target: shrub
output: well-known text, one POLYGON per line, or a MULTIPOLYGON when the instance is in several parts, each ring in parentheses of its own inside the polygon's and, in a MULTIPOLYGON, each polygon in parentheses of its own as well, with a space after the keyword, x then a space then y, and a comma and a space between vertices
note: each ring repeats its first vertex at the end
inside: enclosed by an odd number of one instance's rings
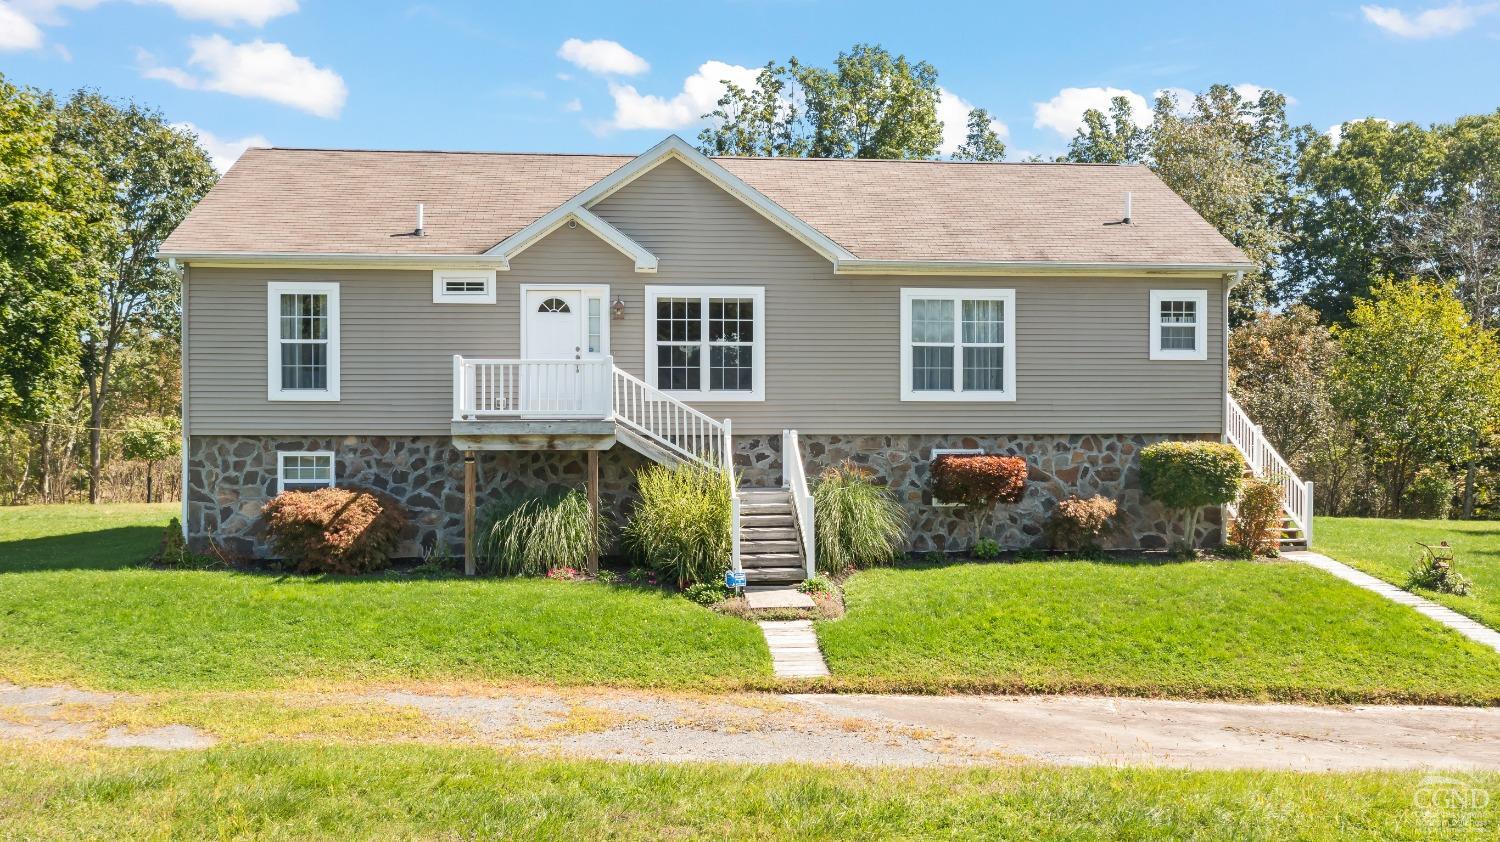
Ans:
POLYGON ((945 454, 938 457, 932 468, 932 495, 943 502, 982 508, 987 508, 997 503, 1015 503, 1022 500, 1029 468, 1021 457, 980 454, 945 454))
MULTIPOLYGON (((481 514, 477 552, 484 570, 501 575, 543 575, 556 568, 585 566, 590 551, 592 519, 586 494, 582 490, 573 489, 536 496, 507 497, 488 505, 481 514)), ((607 542, 607 526, 601 517, 598 535, 592 536, 602 548, 607 542)))
POLYGON ((731 591, 720 581, 705 581, 690 585, 683 591, 686 598, 699 605, 707 606, 715 604, 729 598, 731 591))
POLYGON ((283 558, 294 563, 299 573, 357 574, 381 569, 387 566, 407 524, 407 518, 398 503, 389 496, 366 490, 342 488, 324 488, 311 491, 286 491, 267 503, 263 511, 272 548, 283 558))
POLYGON ((982 538, 975 542, 972 548, 971 553, 974 558, 981 560, 992 560, 999 557, 1001 553, 1001 548, 999 544, 995 539, 989 538, 982 538))
POLYGON ((1282 514, 1281 483, 1273 478, 1250 477, 1244 480, 1235 509, 1235 516, 1230 525, 1230 540, 1252 556, 1275 556, 1278 551, 1279 528, 1282 514))
POLYGON ((1058 502, 1049 516, 1044 529, 1054 549, 1073 551, 1098 548, 1096 539, 1119 511, 1116 502, 1101 495, 1096 495, 1088 499, 1072 496, 1058 502))
POLYGON ((811 595, 831 594, 834 590, 834 586, 828 579, 821 576, 818 576, 801 582, 797 587, 797 590, 803 593, 811 595))
POLYGON ((825 470, 818 477, 813 489, 817 559, 818 567, 832 573, 841 573, 855 566, 886 564, 899 558, 904 543, 907 524, 905 512, 887 487, 876 482, 871 472, 848 462, 825 470))
POLYGON ((149 561, 159 567, 175 569, 205 569, 220 565, 224 561, 212 555, 197 554, 190 551, 184 539, 181 521, 176 517, 172 517, 164 533, 158 552, 149 561))
POLYGON ((1453 566, 1453 559, 1445 556, 1450 552, 1448 544, 1445 540, 1439 545, 1438 552, 1424 545, 1422 558, 1408 573, 1407 589, 1422 588, 1442 593, 1465 596, 1472 592, 1472 584, 1469 579, 1456 571, 1453 566))
POLYGON ((1407 489, 1406 496, 1406 507, 1408 515, 1412 517, 1446 519, 1450 517, 1453 499, 1457 493, 1457 483, 1441 468, 1427 467, 1417 472, 1407 489))
POLYGON ((694 582, 710 582, 720 579, 729 565, 731 550, 731 494, 723 472, 695 463, 673 466, 653 465, 636 472, 640 498, 624 531, 629 545, 643 562, 682 587, 694 582))
POLYGON ((1145 447, 1140 454, 1141 483, 1146 494, 1172 509, 1184 514, 1186 521, 1183 541, 1178 545, 1190 552, 1194 548, 1197 526, 1202 508, 1211 505, 1221 505, 1234 501, 1243 477, 1244 463, 1237 449, 1232 444, 1202 441, 1165 441, 1145 447))

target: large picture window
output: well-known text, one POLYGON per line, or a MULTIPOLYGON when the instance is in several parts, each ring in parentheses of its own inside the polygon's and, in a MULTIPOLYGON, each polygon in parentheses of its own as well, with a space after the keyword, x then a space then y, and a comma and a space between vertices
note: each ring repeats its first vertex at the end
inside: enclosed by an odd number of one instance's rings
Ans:
POLYGON ((339 285, 335 283, 291 283, 273 282, 268 285, 268 399, 273 400, 339 400, 339 285))
POLYGON ((716 400, 763 400, 764 366, 764 289, 760 287, 647 287, 646 365, 648 382, 664 391, 688 398, 698 397, 716 400))
POLYGON ((1207 290, 1155 290, 1150 293, 1150 360, 1207 360, 1207 290))
POLYGON ((903 289, 901 293, 902 399, 910 401, 973 400, 1000 401, 1015 399, 1014 290, 930 289, 903 289))

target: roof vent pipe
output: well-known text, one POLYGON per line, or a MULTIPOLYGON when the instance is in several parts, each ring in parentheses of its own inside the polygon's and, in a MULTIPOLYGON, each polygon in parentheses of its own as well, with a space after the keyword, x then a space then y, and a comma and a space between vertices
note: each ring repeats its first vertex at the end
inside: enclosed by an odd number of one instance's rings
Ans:
POLYGON ((416 227, 414 233, 417 237, 425 236, 424 219, 424 207, 423 203, 418 203, 416 214, 416 227))
POLYGON ((1132 193, 1126 190, 1124 200, 1124 207, 1123 224, 1132 224, 1132 193))

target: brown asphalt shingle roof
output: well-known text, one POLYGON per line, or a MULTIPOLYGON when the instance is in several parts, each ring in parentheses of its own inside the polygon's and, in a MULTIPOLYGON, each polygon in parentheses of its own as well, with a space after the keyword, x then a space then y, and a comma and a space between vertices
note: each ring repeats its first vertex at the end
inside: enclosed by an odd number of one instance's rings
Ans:
MULTIPOLYGON (((1243 263, 1246 258, 1145 167, 1054 164, 972 164, 951 162, 719 158, 723 167, 860 258, 899 260, 1024 261, 1181 265, 1243 263), (1121 218, 1125 191, 1133 192, 1133 226, 1107 225, 1121 218)), ((252 252, 384 254, 480 254, 631 160, 632 156, 271 149, 248 150, 164 244, 163 251, 177 253, 252 252), (426 237, 412 237, 416 202, 424 202, 426 237)))

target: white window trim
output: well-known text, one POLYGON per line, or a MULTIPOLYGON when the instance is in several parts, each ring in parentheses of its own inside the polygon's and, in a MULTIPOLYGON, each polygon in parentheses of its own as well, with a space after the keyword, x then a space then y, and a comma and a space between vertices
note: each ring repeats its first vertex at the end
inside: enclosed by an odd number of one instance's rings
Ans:
POLYGON ((340 401, 340 284, 335 282, 267 282, 267 375, 268 401, 340 401), (329 314, 328 335, 328 367, 327 388, 322 390, 298 389, 282 389, 281 384, 280 357, 280 297, 285 294, 322 294, 328 297, 329 314))
MULTIPOLYGON (((984 455, 986 451, 976 448, 933 448, 930 454, 929 462, 935 464, 939 457, 946 455, 984 455)), ((930 494, 930 504, 935 507, 948 508, 959 508, 965 504, 959 503, 950 503, 942 501, 934 494, 930 494)))
POLYGON ((1207 360, 1207 346, 1208 290, 1151 290, 1149 298, 1149 359, 1154 360, 1207 360), (1160 310, 1162 302, 1183 301, 1196 303, 1197 321, 1195 327, 1195 347, 1192 351, 1174 350, 1162 350, 1161 345, 1161 324, 1160 310))
MULTIPOLYGON (((333 451, 323 450, 325 451, 277 451, 277 495, 284 493, 286 483, 285 479, 286 467, 285 463, 287 457, 328 457, 330 466, 329 479, 325 487, 335 487, 337 475, 337 466, 336 457, 333 451)), ((299 480, 294 483, 300 486, 308 486, 313 485, 314 481, 299 480)))
POLYGON ((599 357, 611 356, 611 336, 610 287, 606 285, 585 286, 564 284, 520 284, 518 309, 520 313, 519 333, 520 341, 519 349, 524 358, 527 345, 527 324, 529 313, 527 302, 529 292, 550 290, 580 292, 582 297, 581 306, 583 310, 580 328, 579 347, 587 347, 588 318, 587 303, 590 298, 598 298, 601 303, 601 332, 599 357))
MULTIPOLYGON (((748 286, 649 286, 645 286, 644 354, 646 382, 654 387, 660 388, 657 382, 657 361, 656 324, 657 302, 659 298, 696 297, 750 298, 755 303, 753 320, 755 337, 752 343, 752 390, 746 391, 710 390, 709 354, 700 354, 701 377, 699 390, 661 390, 667 394, 678 399, 723 402, 764 402, 766 332, 765 309, 765 288, 748 286)), ((702 310, 704 345, 708 334, 708 307, 702 310)))
POLYGON ((1015 289, 923 288, 901 288, 900 333, 901 341, 900 384, 902 401, 936 401, 1007 402, 1016 400, 1016 298, 1015 289), (913 389, 911 316, 912 302, 917 299, 974 300, 997 300, 1005 303, 1003 373, 1005 390, 962 391, 961 316, 961 307, 956 309, 955 338, 955 391, 918 391, 913 389))
POLYGON ((496 272, 492 269, 435 269, 433 273, 433 303, 470 304, 496 304, 496 272), (446 291, 446 283, 451 280, 471 280, 476 278, 484 280, 484 290, 478 293, 454 293, 446 291))

